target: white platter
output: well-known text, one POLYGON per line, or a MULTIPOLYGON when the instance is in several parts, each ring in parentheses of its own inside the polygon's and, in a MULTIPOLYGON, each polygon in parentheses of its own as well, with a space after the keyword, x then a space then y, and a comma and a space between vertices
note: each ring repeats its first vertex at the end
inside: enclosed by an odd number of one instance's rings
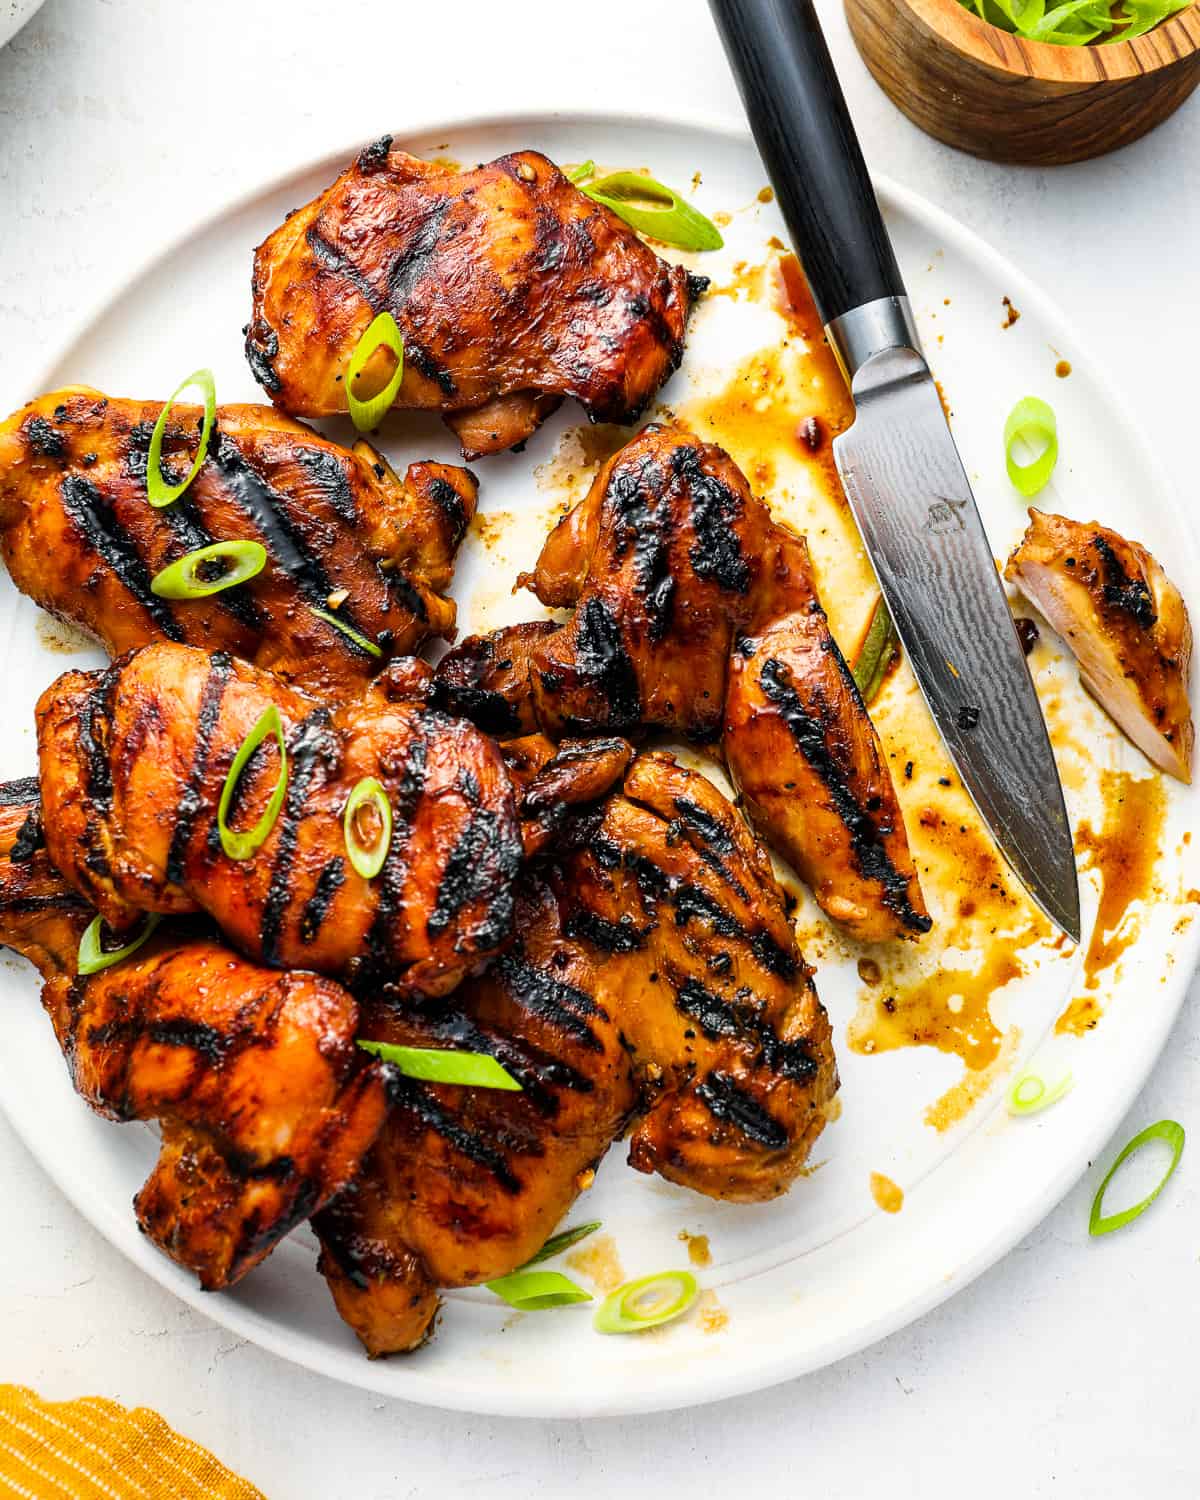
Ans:
MULTIPOLYGON (((782 1201, 753 1209, 714 1204, 628 1170, 618 1145, 572 1218, 603 1218, 628 1275, 687 1262, 679 1231, 709 1236, 714 1262, 699 1274, 726 1318, 715 1332, 699 1316, 642 1338, 597 1338, 585 1309, 515 1317, 482 1290, 450 1293, 436 1340, 417 1356, 370 1364, 334 1312, 305 1233, 292 1237, 234 1293, 208 1297, 137 1234, 129 1203, 154 1158, 155 1140, 147 1127, 116 1128, 92 1116, 71 1092, 29 968, 13 959, 0 971, 6 1040, 0 1060, 0 1104, 37 1158, 81 1212, 143 1270, 237 1334, 330 1377, 408 1400, 474 1411, 537 1417, 597 1415, 681 1407, 762 1387, 837 1360, 918 1317, 996 1261, 1054 1205, 1098 1152, 1153 1066, 1182 1002, 1198 949, 1187 894, 1200 885, 1200 847, 1182 839, 1196 820, 1196 793, 1170 784, 1156 899, 1134 915, 1140 933, 1097 992, 1105 1013, 1094 1031, 1052 1043, 1077 1084, 1065 1103, 1035 1119, 1012 1121, 1001 1103, 1010 1071, 995 1069, 990 1088, 960 1123, 942 1131, 925 1124, 925 1109, 963 1074, 959 1059, 927 1047, 864 1056, 845 1043, 860 988, 852 953, 819 931, 810 906, 799 913, 805 942, 816 949, 819 989, 833 1016, 843 1081, 841 1113, 814 1153, 822 1166, 782 1201), (900 1214, 879 1213, 868 1188, 871 1172, 885 1173, 905 1190, 900 1214)), ((879 192, 933 363, 953 402, 955 430, 998 556, 1018 538, 1025 514, 1005 482, 999 431, 1009 404, 1027 392, 1051 398, 1059 414, 1063 459, 1045 504, 1086 520, 1094 516, 1150 545, 1191 601, 1200 599, 1197 549, 1148 446, 1050 301, 967 230, 914 194, 883 181, 879 192), (1002 296, 1019 306, 1021 322, 1002 331, 1002 296), (1060 355, 1075 367, 1069 380, 1054 379, 1060 355)), ((359 142, 231 209, 163 254, 83 327, 27 392, 90 382, 115 395, 162 396, 198 364, 214 367, 220 401, 257 400, 238 332, 248 316, 250 251, 286 212, 328 184, 359 142)), ((699 206, 733 213, 725 250, 702 263, 719 287, 781 231, 773 206, 756 200, 765 178, 748 138, 696 125, 587 116, 520 117, 412 130, 397 138, 416 153, 476 161, 528 144, 565 163, 591 156, 607 165, 648 166, 665 181, 684 186, 700 170, 699 206)), ((481 512, 496 518, 491 547, 468 542, 455 589, 468 630, 538 613, 528 596, 508 597, 514 572, 530 563, 561 494, 547 486, 565 465, 550 462, 564 431, 582 420, 578 409, 560 411, 521 454, 481 461, 481 512)), ((0 579, 0 640, 8 681, 0 770, 7 778, 33 770, 32 702, 57 672, 99 656, 49 645, 37 611, 0 579)), ((745 353, 782 337, 779 318, 730 296, 701 308, 684 368, 662 397, 683 412, 745 353)), ((1148 768, 1089 704, 1050 643, 1036 675, 1075 735, 1072 816, 1095 816, 1089 774, 1103 765, 1144 777, 1148 768)), ((1034 1053, 1079 985, 1079 956, 1038 945, 1023 954, 1033 970, 993 1001, 997 1026, 1017 1029, 1009 1064, 1034 1053)), ((380 442, 395 463, 456 452, 437 422, 392 417, 380 442)), ((1092 881, 1084 878, 1085 935, 1097 903, 1092 881)), ((911 827, 916 793, 901 789, 911 827)), ((836 630, 842 602, 827 597, 836 630)))

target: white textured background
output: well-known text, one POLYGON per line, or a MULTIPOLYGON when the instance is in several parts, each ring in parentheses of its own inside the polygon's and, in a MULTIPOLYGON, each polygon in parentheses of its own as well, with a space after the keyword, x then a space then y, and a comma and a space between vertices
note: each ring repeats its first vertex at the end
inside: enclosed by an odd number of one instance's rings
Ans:
MULTIPOLYGON (((1200 1494, 1200 1087, 1200 1024, 1186 1012, 1157 1072, 1116 1136, 1169 1114, 1195 1130, 1190 1156, 1154 1212, 1123 1234, 1089 1244, 1085 1223, 1097 1170, 1005 1261, 917 1326, 838 1366, 770 1392, 689 1413, 589 1423, 510 1422, 431 1412, 340 1388, 230 1338, 132 1269, 61 1199, 0 1120, 0 1375, 58 1397, 95 1392, 156 1407, 279 1500, 297 1497, 614 1496, 638 1486, 667 1497, 737 1491, 818 1497, 1064 1496, 1172 1499, 1200 1494)), ((52 0, 0 54, 0 410, 15 408, 70 326, 116 287, 161 238, 289 167, 413 121, 541 105, 738 113, 704 0, 604 0, 604 4, 393 0, 52 0)), ((1088 336, 1161 446, 1185 504, 1196 505, 1196 347, 1200 333, 1200 97, 1150 138, 1104 161, 1049 172, 996 167, 954 153, 919 134, 875 88, 853 50, 837 3, 820 6, 869 161, 956 214, 1044 283, 1088 336)))

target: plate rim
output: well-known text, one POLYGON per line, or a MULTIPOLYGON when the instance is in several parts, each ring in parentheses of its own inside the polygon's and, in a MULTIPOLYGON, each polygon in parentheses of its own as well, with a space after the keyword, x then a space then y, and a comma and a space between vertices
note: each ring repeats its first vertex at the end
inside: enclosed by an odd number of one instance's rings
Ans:
MULTIPOLYGON (((752 1361, 691 1360, 649 1390, 642 1381, 613 1398, 593 1397, 583 1403, 565 1391, 530 1412, 519 1382, 486 1384, 391 1362, 381 1367, 353 1350, 357 1363, 324 1353, 309 1334, 283 1330, 234 1295, 215 1299, 134 1231, 128 1213, 79 1191, 79 1177, 44 1146, 43 1137, 0 1103, 18 1139, 70 1204, 122 1256, 196 1311, 276 1356, 344 1385, 438 1409, 539 1420, 638 1414, 704 1405, 774 1386, 846 1359, 918 1320, 1002 1259, 1059 1204, 1107 1143, 1150 1076, 1178 1020, 1200 956, 1200 926, 1191 933, 1190 961, 1177 963, 1169 978, 1159 1034, 1135 1078, 1131 1072, 1110 1094, 1110 1107, 1088 1132, 1077 1160, 1070 1159, 957 1269, 878 1318, 801 1353, 760 1348, 752 1361)), ((1200 544, 1200 525, 1178 501, 1178 487, 1106 368, 1050 294, 982 236, 922 194, 883 173, 870 174, 883 209, 905 213, 971 260, 990 264, 1042 322, 1060 332, 1106 404, 1120 408, 1137 449, 1136 462, 1167 505, 1190 547, 1194 569, 1200 544)), ((428 135, 586 125, 706 134, 755 148, 745 121, 727 113, 696 111, 659 112, 561 106, 417 119, 388 132, 401 142, 428 135)), ((33 390, 44 390, 64 355, 134 287, 200 237, 333 158, 350 161, 364 143, 360 137, 317 156, 299 154, 288 166, 183 224, 67 324, 53 356, 37 370, 33 390)))

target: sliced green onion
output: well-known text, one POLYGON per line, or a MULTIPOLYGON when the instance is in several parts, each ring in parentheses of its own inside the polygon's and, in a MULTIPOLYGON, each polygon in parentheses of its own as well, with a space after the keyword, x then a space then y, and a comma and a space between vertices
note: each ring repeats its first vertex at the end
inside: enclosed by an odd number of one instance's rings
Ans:
POLYGON ((345 384, 349 413, 356 429, 361 432, 374 430, 391 406, 400 388, 404 373, 404 342, 392 313, 385 311, 378 314, 362 335, 350 359, 345 384), (379 347, 387 347, 395 355, 396 367, 387 383, 372 397, 362 400, 355 395, 354 384, 361 376, 368 359, 379 347))
POLYGON ((243 862, 263 844, 273 827, 283 803, 288 783, 288 760, 282 721, 278 708, 272 704, 265 710, 240 747, 227 774, 218 805, 218 830, 223 850, 230 859, 243 862), (240 831, 231 829, 227 822, 229 807, 241 774, 251 757, 267 737, 275 734, 280 754, 280 769, 276 784, 265 810, 256 824, 248 830, 240 831))
POLYGON ((139 949, 150 937, 162 919, 156 912, 146 915, 141 929, 137 936, 117 949, 106 949, 103 945, 104 923, 98 914, 89 924, 82 935, 78 951, 77 972, 82 977, 103 970, 123 960, 139 949))
POLYGON ((636 1332, 658 1326, 684 1314, 696 1299, 699 1289, 695 1277, 688 1271, 668 1271, 650 1275, 628 1282, 611 1293, 600 1306, 595 1315, 594 1326, 598 1332, 609 1334, 636 1332))
POLYGON ((387 857, 392 837, 392 811, 385 790, 377 779, 368 777, 361 780, 355 785, 346 804, 343 820, 344 838, 348 857, 355 871, 365 879, 373 879, 382 869, 387 857), (358 813, 367 806, 374 807, 380 824, 377 836, 369 846, 363 842, 357 823, 358 813))
POLYGON ((488 1289, 514 1308, 523 1311, 545 1310, 592 1300, 591 1294, 565 1276, 557 1272, 517 1271, 510 1275, 486 1283, 488 1289))
POLYGON ((882 686, 891 663, 898 650, 899 643, 887 605, 881 595, 876 602, 864 640, 852 669, 852 674, 864 703, 868 705, 874 700, 882 686))
POLYGON ((360 648, 377 658, 382 658, 383 652, 379 645, 354 629, 331 612, 317 607, 310 607, 312 614, 334 627, 360 648))
POLYGON ((361 1049, 395 1065, 406 1076, 434 1083, 490 1088, 511 1091, 522 1091, 522 1085, 493 1057, 487 1054, 445 1049, 428 1049, 360 1039, 357 1044, 361 1049))
POLYGON ((518 1269, 524 1270, 539 1264, 566 1251, 602 1227, 602 1221, 592 1221, 585 1224, 573 1227, 551 1237, 540 1250, 518 1269))
POLYGON ((575 184, 580 184, 595 174, 595 165, 594 160, 590 158, 584 162, 564 173, 568 180, 575 184))
POLYGON ((232 540, 214 543, 185 554, 159 571, 151 581, 151 592, 163 598, 182 600, 203 598, 248 581, 262 571, 267 561, 267 552, 262 544, 249 540, 232 540), (219 562, 233 564, 206 579, 207 565, 219 562))
POLYGON ((723 238, 714 224, 672 189, 645 175, 628 171, 613 174, 581 188, 582 192, 607 207, 638 231, 678 248, 691 251, 717 250, 723 247, 723 238))
POLYGON ((1088 1232, 1093 1236, 1103 1235, 1119 1229, 1140 1216, 1154 1201, 1173 1175, 1182 1154, 1185 1142, 1185 1133, 1182 1126, 1171 1120, 1161 1120, 1141 1131, 1122 1149, 1103 1180, 1092 1204, 1088 1232), (1102 1210, 1104 1196, 1111 1180, 1125 1161, 1144 1146, 1155 1140, 1164 1140, 1172 1150, 1171 1160, 1163 1176, 1155 1188, 1139 1202, 1127 1209, 1109 1216, 1103 1215, 1102 1210))
POLYGON ((150 505, 155 508, 164 508, 180 498, 195 478, 206 456, 215 417, 216 396, 213 372, 207 368, 194 372, 178 386, 160 413, 151 435, 147 461, 147 492, 150 505), (166 423, 170 411, 180 392, 194 386, 202 390, 204 397, 204 414, 198 447, 191 467, 183 482, 172 486, 163 478, 161 470, 161 455, 166 423))
POLYGON ((1005 422, 1004 433, 1007 473, 1014 487, 1026 498, 1034 496, 1047 484, 1056 466, 1058 455, 1057 423, 1054 411, 1044 400, 1029 396, 1017 402, 1005 422), (1032 448, 1043 445, 1037 457, 1027 464, 1018 463, 1012 450, 1018 441, 1032 448))
POLYGON ((1073 1075, 1069 1072, 1065 1073, 1052 1085, 1048 1086, 1044 1078, 1032 1071, 1027 1070, 1016 1079, 1008 1093, 1007 1106, 1010 1113, 1015 1116, 1024 1116, 1040 1112, 1057 1102, 1073 1087, 1073 1075))

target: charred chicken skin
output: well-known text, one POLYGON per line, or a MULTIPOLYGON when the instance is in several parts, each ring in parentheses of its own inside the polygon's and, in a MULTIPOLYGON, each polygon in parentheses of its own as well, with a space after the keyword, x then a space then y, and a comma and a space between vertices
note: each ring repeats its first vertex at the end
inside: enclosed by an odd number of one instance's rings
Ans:
POLYGON ((1030 509, 1030 525, 1008 562, 1005 575, 1038 607, 1078 659, 1084 685, 1134 744, 1158 767, 1182 781, 1190 783, 1194 733, 1188 690, 1192 645, 1191 623, 1182 596, 1147 549, 1094 522, 1084 523, 1030 509))
POLYGON ((437 672, 439 700, 493 733, 518 735, 540 730, 552 736, 648 728, 678 733, 705 744, 716 740, 759 831, 803 874, 823 908, 854 935, 868 942, 920 934, 930 927, 884 751, 821 608, 804 540, 774 522, 727 453, 679 428, 649 426, 603 467, 586 498, 551 532, 528 584, 544 605, 575 610, 566 625, 538 621, 467 639, 444 658, 437 672))
MULTIPOLYGON (((707 281, 663 262, 620 218, 579 191, 544 155, 522 150, 466 171, 409 156, 385 138, 370 147, 321 195, 294 213, 257 248, 254 265, 252 317, 245 346, 255 376, 278 406, 296 416, 323 416, 347 411, 347 366, 363 333, 379 312, 390 311, 404 340, 404 374, 393 406, 442 412, 469 458, 514 446, 528 437, 565 396, 579 400, 594 420, 625 422, 634 420, 681 361, 689 309, 707 281)), ((363 377, 381 388, 393 372, 368 366, 363 377)))
POLYGON ((498 749, 472 726, 417 703, 390 703, 378 690, 332 709, 292 692, 274 678, 221 654, 160 643, 122 657, 104 672, 68 672, 45 692, 38 706, 41 793, 50 858, 117 931, 129 928, 141 912, 207 912, 241 951, 268 964, 387 983, 403 994, 441 995, 503 945, 510 933, 513 884, 521 852, 511 785, 498 749), (234 829, 252 828, 262 816, 282 775, 287 775, 283 803, 263 843, 243 861, 224 854, 217 825, 220 796, 235 755, 266 710, 279 712, 288 754, 283 769, 274 735, 251 757, 236 785, 227 820, 234 829), (342 818, 350 790, 364 777, 378 778, 392 806, 393 834, 383 871, 371 881, 358 874, 347 858, 342 818))
POLYGON ((533 1255, 562 1218, 613 1140, 636 1115, 630 1162, 709 1196, 751 1203, 785 1192, 804 1164, 837 1086, 829 1024, 802 959, 767 856, 733 808, 706 779, 657 754, 638 757, 619 788, 594 807, 589 798, 620 766, 619 740, 592 757, 532 737, 508 748, 515 777, 541 817, 553 786, 560 792, 552 854, 529 867, 519 881, 515 945, 481 976, 466 981, 443 1014, 373 1005, 364 1009, 364 1029, 371 1037, 414 1045, 453 1045, 494 1054, 524 1086, 520 1095, 403 1081, 398 1102, 356 1183, 314 1221, 323 1245, 322 1265, 339 1309, 373 1356, 413 1348, 426 1337, 437 1308, 436 1287, 477 1283, 507 1273, 533 1255))
POLYGON ((115 1121, 158 1119, 163 1133, 158 1164, 133 1202, 139 1225, 149 1238, 211 1291, 233 1285, 301 1221, 326 1203, 354 1176, 385 1119, 396 1075, 387 1064, 369 1063, 354 1043, 359 1017, 354 1000, 338 984, 311 974, 281 973, 251 963, 210 937, 160 929, 142 949, 111 967, 83 977, 75 972, 80 938, 93 913, 51 866, 45 850, 36 781, 0 785, 0 942, 32 959, 44 977, 42 996, 76 1089, 95 1111, 115 1121))
MULTIPOLYGON (((219 406, 206 460, 184 496, 156 510, 147 502, 146 469, 150 436, 164 403, 109 399, 93 390, 71 389, 44 395, 0 424, 0 546, 14 583, 44 608, 89 630, 114 655, 161 639, 228 651, 319 697, 336 698, 356 692, 390 655, 411 653, 431 635, 452 636, 456 607, 446 596, 457 548, 475 511, 477 483, 465 469, 436 463, 413 463, 403 483, 365 443, 349 453, 267 406, 219 406), (204 598, 172 600, 156 596, 150 585, 158 571, 188 552, 222 540, 255 540, 266 548, 269 561, 255 579, 204 598), (379 648, 378 656, 314 611, 332 615, 379 648)), ((171 409, 163 445, 164 472, 182 479, 195 453, 202 411, 182 404, 171 409)))

